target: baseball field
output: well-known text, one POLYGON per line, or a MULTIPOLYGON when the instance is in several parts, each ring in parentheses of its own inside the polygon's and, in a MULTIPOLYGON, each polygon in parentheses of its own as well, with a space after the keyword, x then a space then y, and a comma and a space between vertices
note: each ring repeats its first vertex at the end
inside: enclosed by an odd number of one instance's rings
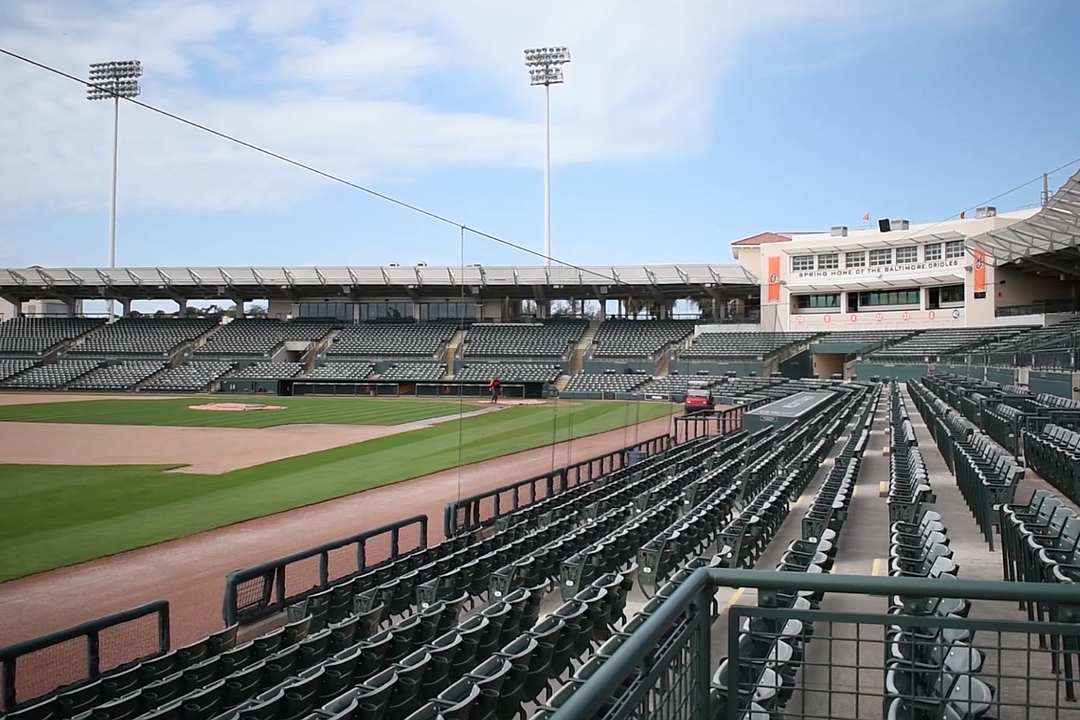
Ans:
MULTIPOLYGON (((349 398, 259 398, 279 409, 216 412, 192 407, 229 398, 101 398, 0 395, 0 506, 4 509, 0 532, 0 582, 202 532, 466 465, 627 427, 673 413, 669 404, 610 402, 545 403, 494 408, 477 401, 349 398)), ((552 467, 566 463, 552 451, 552 467)), ((627 430, 626 445, 634 441, 633 430, 627 430)))

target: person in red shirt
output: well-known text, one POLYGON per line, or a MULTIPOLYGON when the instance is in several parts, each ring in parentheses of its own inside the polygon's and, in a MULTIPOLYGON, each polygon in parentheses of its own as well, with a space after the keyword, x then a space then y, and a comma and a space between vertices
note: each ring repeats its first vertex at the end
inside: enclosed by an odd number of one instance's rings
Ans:
POLYGON ((497 404, 501 387, 501 383, 497 377, 493 377, 489 382, 489 390, 491 394, 491 404, 497 404))

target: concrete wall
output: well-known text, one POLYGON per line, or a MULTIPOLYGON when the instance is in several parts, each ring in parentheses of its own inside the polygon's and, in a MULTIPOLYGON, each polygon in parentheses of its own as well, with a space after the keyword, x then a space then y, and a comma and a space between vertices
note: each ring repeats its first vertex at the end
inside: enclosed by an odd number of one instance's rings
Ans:
POLYGON ((831 375, 844 372, 845 355, 834 353, 814 353, 812 369, 815 377, 823 379, 828 379, 831 375))

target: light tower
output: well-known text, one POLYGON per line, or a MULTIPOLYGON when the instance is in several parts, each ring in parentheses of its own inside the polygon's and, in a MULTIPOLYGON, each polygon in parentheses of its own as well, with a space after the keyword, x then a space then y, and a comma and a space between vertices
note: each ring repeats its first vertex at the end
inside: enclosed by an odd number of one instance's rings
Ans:
POLYGON ((526 66, 530 68, 531 86, 543 85, 545 89, 545 167, 544 190, 544 247, 545 265, 550 265, 551 251, 551 230, 550 151, 551 145, 550 122, 550 85, 563 83, 563 74, 561 66, 570 62, 570 53, 567 47, 549 47, 525 50, 526 66))
MULTIPOLYGON (((87 99, 92 101, 113 99, 114 103, 114 121, 111 189, 111 200, 109 230, 109 268, 115 268, 116 252, 116 221, 117 197, 119 104, 121 99, 132 99, 140 95, 140 87, 137 79, 143 74, 141 62, 136 60, 95 63, 90 65, 87 99)), ((108 303, 110 322, 114 317, 114 301, 110 299, 108 303)))

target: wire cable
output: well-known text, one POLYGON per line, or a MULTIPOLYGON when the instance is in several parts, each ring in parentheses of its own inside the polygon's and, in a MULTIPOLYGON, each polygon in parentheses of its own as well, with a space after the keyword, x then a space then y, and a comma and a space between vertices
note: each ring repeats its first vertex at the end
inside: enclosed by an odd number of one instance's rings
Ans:
MULTIPOLYGON (((617 285, 626 285, 621 279, 553 257, 454 220, 440 214, 388 195, 255 144, 134 98, 121 97, 120 99, 149 111, 308 172, 336 183, 341 184, 441 223, 448 224, 501 245, 604 280, 617 285)), ((85 86, 108 91, 108 87, 94 83, 30 58, 0 47, 1 54, 85 86)))
MULTIPOLYGON (((457 459, 457 499, 460 504, 461 497, 463 462, 464 408, 464 398, 463 387, 458 383, 458 436, 457 459)), ((460 266, 463 277, 465 262, 465 230, 462 226, 459 230, 460 256, 460 266)), ((459 332, 464 332, 465 318, 463 314, 458 325, 459 332)), ((465 295, 464 284, 461 284, 462 305, 465 301, 465 295)), ((454 374, 457 374, 456 360, 457 350, 452 360, 454 364, 454 374)))

